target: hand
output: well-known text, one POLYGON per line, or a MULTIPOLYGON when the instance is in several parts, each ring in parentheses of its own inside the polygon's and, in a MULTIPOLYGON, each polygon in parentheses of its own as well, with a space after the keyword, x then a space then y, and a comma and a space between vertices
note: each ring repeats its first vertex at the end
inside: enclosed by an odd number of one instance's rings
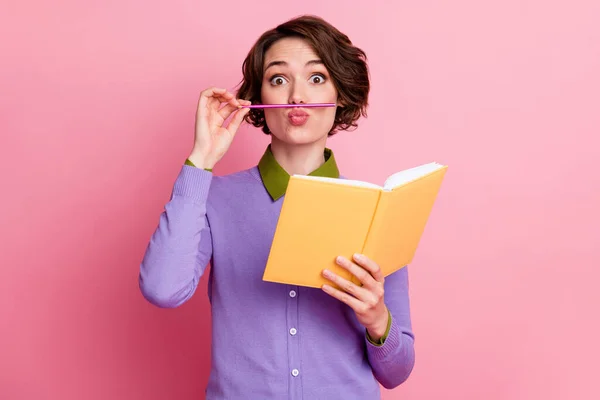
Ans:
POLYGON ((322 286, 325 292, 345 303, 353 309, 359 322, 366 328, 369 335, 373 340, 379 340, 386 332, 388 321, 388 311, 384 301, 384 277, 379 267, 376 263, 365 256, 355 255, 353 258, 355 263, 340 255, 335 261, 359 279, 363 286, 357 285, 328 270, 323 270, 323 276, 328 279, 343 290, 340 290, 328 285, 322 286))
POLYGON ((228 149, 245 115, 249 112, 249 108, 237 108, 241 105, 249 105, 251 101, 236 99, 234 95, 225 89, 219 88, 209 88, 200 93, 196 115, 195 132, 195 137, 193 149, 189 158, 196 166, 204 168, 211 168, 221 159, 228 149), (224 121, 233 113, 235 114, 226 128, 223 125, 224 121), (226 103, 222 108, 221 103, 226 103))

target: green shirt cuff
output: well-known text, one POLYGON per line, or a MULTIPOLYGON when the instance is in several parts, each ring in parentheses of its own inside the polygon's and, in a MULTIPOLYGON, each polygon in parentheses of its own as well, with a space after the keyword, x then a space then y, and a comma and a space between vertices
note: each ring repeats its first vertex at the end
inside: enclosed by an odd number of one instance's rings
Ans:
MULTIPOLYGON (((195 163, 194 165, 189 159, 187 159, 186 158, 185 165, 189 165, 190 166, 195 167, 195 163)), ((212 169, 206 168, 204 169, 207 171, 213 172, 212 171, 212 169)))
POLYGON ((372 344, 376 346, 382 346, 387 338, 389 334, 391 326, 392 321, 392 317, 391 313, 388 308, 388 321, 386 330, 383 336, 377 341, 373 340, 366 331, 367 340, 372 344))

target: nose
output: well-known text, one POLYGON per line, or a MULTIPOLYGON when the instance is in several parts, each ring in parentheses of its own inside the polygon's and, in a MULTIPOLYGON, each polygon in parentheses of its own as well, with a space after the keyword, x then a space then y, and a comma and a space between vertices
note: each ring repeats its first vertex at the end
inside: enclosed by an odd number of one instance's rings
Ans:
POLYGON ((289 86, 290 89, 288 101, 289 104, 297 104, 306 103, 306 98, 305 89, 301 83, 296 80, 289 86))

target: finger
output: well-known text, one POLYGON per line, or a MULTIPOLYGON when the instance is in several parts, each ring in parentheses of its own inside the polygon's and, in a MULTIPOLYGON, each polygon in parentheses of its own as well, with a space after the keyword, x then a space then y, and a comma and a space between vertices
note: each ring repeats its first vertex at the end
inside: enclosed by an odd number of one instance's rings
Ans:
POLYGON ((337 289, 329 285, 323 285, 322 288, 324 292, 348 305, 350 307, 356 312, 362 312, 363 308, 363 304, 361 301, 345 292, 337 289))
POLYGON ((205 107, 209 105, 214 106, 224 102, 227 102, 236 107, 240 104, 232 93, 223 88, 219 88, 211 87, 201 92, 199 103, 199 107, 205 107))
POLYGON ((220 109, 219 110, 218 112, 221 117, 225 120, 226 119, 230 116, 232 112, 239 109, 238 107, 233 105, 229 103, 228 103, 220 109))
POLYGON ((340 256, 336 257, 336 263, 342 267, 347 270, 357 278, 364 286, 371 287, 375 282, 374 278, 369 271, 368 271, 347 259, 347 258, 340 256))
POLYGON ((200 93, 199 102, 199 106, 206 106, 208 102, 208 100, 214 96, 216 94, 222 94, 226 92, 226 89, 222 88, 211 87, 204 90, 200 93))
POLYGON ((360 254, 354 254, 353 259, 362 267, 369 272, 376 281, 382 283, 384 282, 384 276, 382 271, 378 264, 364 255, 360 254))
POLYGON ((211 86, 213 87, 208 87, 201 92, 207 96, 210 96, 215 93, 223 93, 227 91, 227 89, 226 88, 211 86))
POLYGON ((228 91, 221 95, 218 94, 214 96, 219 99, 221 102, 226 103, 235 107, 237 107, 241 105, 239 101, 234 95, 234 94, 228 91))
POLYGON ((226 88, 210 87, 201 92, 200 96, 203 97, 211 97, 215 95, 216 94, 223 94, 227 92, 226 88))
POLYGON ((231 114, 233 112, 239 109, 243 105, 247 105, 251 104, 251 102, 247 100, 237 99, 238 105, 231 104, 231 102, 230 102, 224 106, 219 110, 219 114, 224 120, 228 118, 231 114))
POLYGON ((322 273, 324 277, 334 283, 345 292, 351 295, 362 302, 364 302, 368 299, 370 295, 368 290, 355 284, 355 283, 343 278, 336 274, 326 269, 322 273))
POLYGON ((235 134, 243 121, 244 117, 244 116, 251 110, 246 108, 244 109, 239 109, 236 111, 234 116, 230 122, 227 128, 232 134, 235 134))
POLYGON ((214 108, 218 108, 223 103, 227 103, 225 104, 236 108, 240 105, 239 100, 235 98, 233 94, 229 92, 226 92, 222 94, 215 94, 209 98, 209 105, 214 108))

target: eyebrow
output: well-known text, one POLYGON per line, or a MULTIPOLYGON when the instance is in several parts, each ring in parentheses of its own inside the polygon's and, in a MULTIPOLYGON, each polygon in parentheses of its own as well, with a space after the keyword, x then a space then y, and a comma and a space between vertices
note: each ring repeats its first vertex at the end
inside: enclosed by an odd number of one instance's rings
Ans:
MULTIPOLYGON (((278 60, 268 63, 268 64, 264 70, 266 72, 270 67, 275 66, 288 66, 287 62, 283 61, 276 61, 278 60)), ((305 65, 305 66, 316 65, 322 65, 324 64, 322 60, 318 59, 308 61, 305 65)))

